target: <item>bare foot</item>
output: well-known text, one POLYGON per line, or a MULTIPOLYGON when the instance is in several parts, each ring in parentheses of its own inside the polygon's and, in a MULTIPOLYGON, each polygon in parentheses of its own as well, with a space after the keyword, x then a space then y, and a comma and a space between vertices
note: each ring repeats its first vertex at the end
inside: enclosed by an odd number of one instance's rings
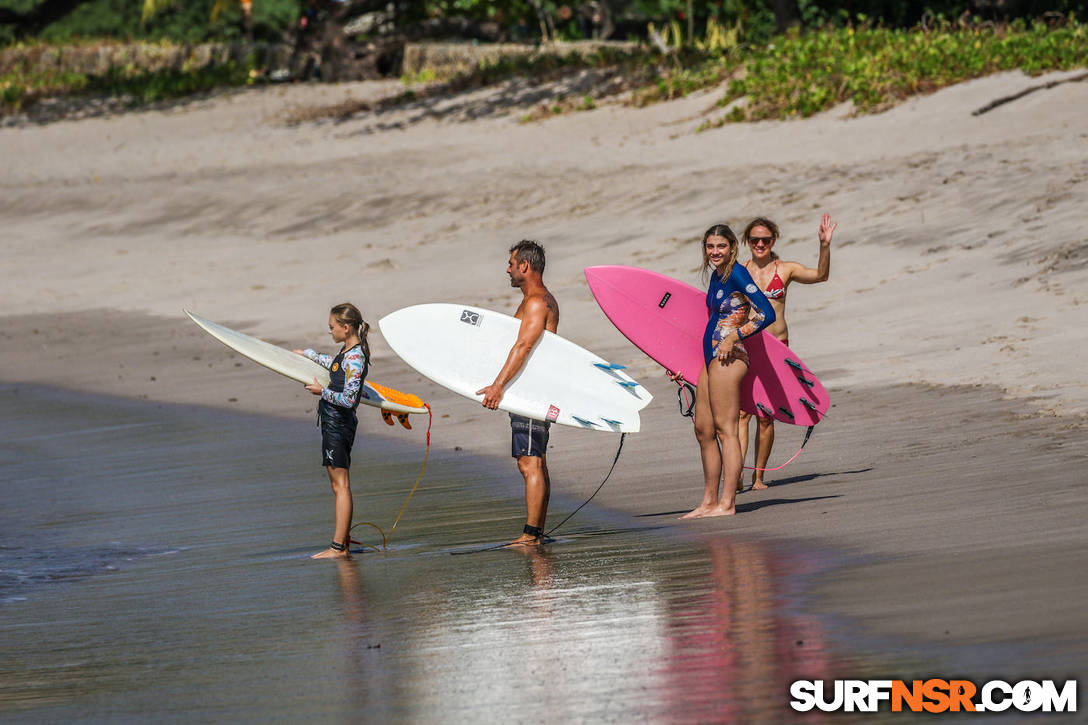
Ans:
POLYGON ((535 546, 544 543, 543 537, 536 537, 523 533, 521 536, 505 545, 508 547, 522 547, 535 546))
POLYGON ((333 559, 351 559, 350 551, 347 548, 342 551, 338 551, 332 548, 329 548, 319 553, 315 554, 310 557, 312 559, 324 559, 328 558, 333 559))
POLYGON ((707 505, 700 505, 699 507, 688 513, 680 517, 682 519, 705 517, 715 507, 707 505))
POLYGON ((721 505, 719 505, 710 510, 708 513, 704 514, 704 517, 711 517, 735 515, 736 511, 734 505, 727 508, 721 505))
POLYGON ((769 486, 765 484, 762 480, 754 480, 752 486, 752 490, 764 490, 769 488, 769 486))

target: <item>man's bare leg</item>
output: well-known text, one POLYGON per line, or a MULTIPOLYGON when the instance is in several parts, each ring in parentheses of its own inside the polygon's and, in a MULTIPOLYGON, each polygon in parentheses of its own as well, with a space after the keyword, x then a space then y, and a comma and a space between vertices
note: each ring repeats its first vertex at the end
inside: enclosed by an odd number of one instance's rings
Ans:
POLYGON ((517 457, 518 468, 525 480, 526 516, 526 527, 540 530, 540 534, 524 532, 509 544, 513 545, 530 545, 543 543, 543 533, 550 496, 550 481, 545 456, 526 456, 517 457))
POLYGON ((342 552, 332 547, 310 557, 315 559, 324 558, 350 558, 350 547, 349 534, 353 512, 353 506, 348 469, 328 466, 327 471, 335 498, 335 521, 333 541, 344 546, 342 552))

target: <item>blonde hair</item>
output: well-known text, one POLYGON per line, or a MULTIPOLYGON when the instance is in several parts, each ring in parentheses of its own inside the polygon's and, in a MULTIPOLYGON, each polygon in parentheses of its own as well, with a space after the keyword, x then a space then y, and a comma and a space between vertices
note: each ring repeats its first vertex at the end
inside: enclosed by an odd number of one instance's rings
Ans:
POLYGON ((369 362, 370 351, 367 339, 367 334, 369 330, 369 325, 363 318, 358 308, 351 303, 346 302, 334 306, 330 309, 330 313, 339 324, 346 325, 354 328, 360 340, 360 346, 369 362))
POLYGON ((720 236, 728 240, 731 244, 731 253, 724 266, 724 271, 719 273, 723 280, 728 278, 737 259, 739 244, 737 237, 728 225, 720 223, 712 226, 705 232, 702 238, 703 272, 704 280, 709 276, 708 272, 712 267, 706 249, 706 243, 709 238, 715 236, 720 236))

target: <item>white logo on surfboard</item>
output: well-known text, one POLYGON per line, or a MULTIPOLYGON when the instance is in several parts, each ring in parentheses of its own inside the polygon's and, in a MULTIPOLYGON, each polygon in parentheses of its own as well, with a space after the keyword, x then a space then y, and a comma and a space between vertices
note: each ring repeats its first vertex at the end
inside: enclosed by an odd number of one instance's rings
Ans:
POLYGON ((717 295, 716 293, 716 298, 720 300, 723 296, 724 294, 723 290, 718 290, 717 295))
POLYGON ((745 289, 747 293, 752 294, 756 293, 758 289, 753 283, 749 283, 745 289))

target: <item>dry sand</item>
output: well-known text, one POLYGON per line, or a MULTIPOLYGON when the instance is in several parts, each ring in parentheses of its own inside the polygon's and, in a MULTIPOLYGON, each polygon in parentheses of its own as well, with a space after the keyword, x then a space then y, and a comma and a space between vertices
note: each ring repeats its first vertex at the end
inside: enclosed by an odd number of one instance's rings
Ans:
MULTIPOLYGON (((1082 359, 1088 351, 1088 240, 1082 224, 1088 196, 1088 83, 1070 83, 1030 95, 977 118, 970 112, 997 98, 1064 74, 1033 79, 1014 72, 965 83, 874 116, 845 119, 840 111, 801 121, 733 125, 695 134, 699 122, 719 116, 714 92, 640 110, 613 105, 530 124, 517 122, 540 94, 515 84, 339 122, 283 123, 296 110, 398 93, 396 82, 272 88, 242 92, 163 111, 0 129, 3 265, 0 280, 0 379, 153 400, 235 407, 284 416, 312 416, 313 397, 229 353, 180 316, 183 307, 277 342, 326 348, 325 310, 345 298, 358 303, 371 322, 407 303, 455 300, 508 311, 517 300, 504 275, 507 246, 522 237, 538 238, 549 252, 546 281, 562 304, 561 334, 629 367, 657 396, 598 503, 665 522, 695 504, 701 483, 690 423, 676 415, 670 384, 602 317, 580 274, 590 264, 621 263, 648 267, 698 283, 698 235, 717 220, 740 226, 757 213, 773 217, 783 229, 782 257, 815 264, 819 215, 826 210, 838 221, 830 283, 790 289, 791 343, 827 385, 836 405, 799 461, 773 477, 770 491, 741 495, 739 517, 678 524, 693 532, 731 530, 743 535, 813 539, 865 558, 820 588, 821 606, 887 635, 983 642, 1065 640, 1083 670, 1086 585, 1070 574, 1084 569, 1088 503, 1083 446, 1088 418, 1088 383, 1082 359)), ((497 455, 508 450, 506 419, 441 390, 398 362, 374 330, 372 380, 421 394, 435 406, 435 445, 497 455)), ((551 461, 557 487, 574 497, 589 492, 606 469, 615 437, 557 430, 551 461)), ((788 456, 800 436, 782 426, 776 456, 788 456)), ((363 434, 418 436, 385 428, 375 417, 362 422, 363 434)))

